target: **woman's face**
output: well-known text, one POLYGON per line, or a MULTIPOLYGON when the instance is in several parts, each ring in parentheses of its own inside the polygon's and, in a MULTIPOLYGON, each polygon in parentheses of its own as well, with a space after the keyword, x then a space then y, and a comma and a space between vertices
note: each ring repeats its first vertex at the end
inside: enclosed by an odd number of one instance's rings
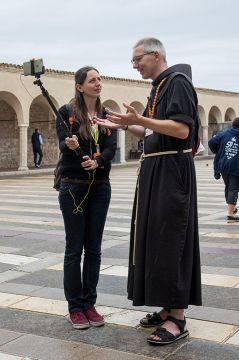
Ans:
POLYGON ((101 77, 97 71, 95 70, 91 70, 87 72, 87 75, 85 80, 83 84, 76 84, 76 89, 86 95, 90 97, 94 97, 96 98, 100 96, 101 90, 102 88, 101 77))

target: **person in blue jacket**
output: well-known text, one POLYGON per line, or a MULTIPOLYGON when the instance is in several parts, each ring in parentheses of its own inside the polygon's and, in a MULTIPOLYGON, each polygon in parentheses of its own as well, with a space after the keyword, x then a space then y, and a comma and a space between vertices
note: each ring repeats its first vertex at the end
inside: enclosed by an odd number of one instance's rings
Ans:
POLYGON ((228 206, 227 221, 229 223, 239 222, 239 217, 235 215, 238 210, 236 206, 238 198, 239 186, 239 116, 233 120, 232 124, 232 128, 227 129, 214 135, 209 141, 208 145, 212 152, 216 154, 214 160, 214 178, 219 179, 221 175, 225 184, 225 194, 226 202, 228 206))

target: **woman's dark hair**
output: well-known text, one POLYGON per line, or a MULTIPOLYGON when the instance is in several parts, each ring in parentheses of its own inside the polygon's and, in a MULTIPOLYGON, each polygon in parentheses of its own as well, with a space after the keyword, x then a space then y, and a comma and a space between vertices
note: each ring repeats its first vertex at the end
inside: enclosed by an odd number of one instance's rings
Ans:
MULTIPOLYGON (((88 139, 89 135, 87 127, 88 123, 88 110, 84 100, 83 94, 77 90, 75 88, 75 96, 71 103, 73 112, 74 118, 75 121, 79 122, 80 126, 79 127, 79 134, 82 139, 88 139)), ((82 85, 85 81, 87 76, 87 73, 92 70, 94 70, 98 73, 99 73, 97 69, 91 66, 87 66, 80 68, 75 74, 75 85, 78 84, 82 85)), ((102 117, 102 106, 100 98, 98 97, 96 101, 96 113, 98 117, 102 117)))
POLYGON ((239 117, 235 118, 232 122, 232 127, 235 128, 239 128, 239 117))

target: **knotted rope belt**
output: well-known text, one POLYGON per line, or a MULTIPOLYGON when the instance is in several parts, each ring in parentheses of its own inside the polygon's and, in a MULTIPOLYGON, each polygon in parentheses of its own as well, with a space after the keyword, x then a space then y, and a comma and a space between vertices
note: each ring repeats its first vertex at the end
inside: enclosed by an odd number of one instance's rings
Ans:
POLYGON ((135 225, 134 234, 134 238, 133 257, 133 265, 135 265, 135 257, 136 239, 137 221, 138 209, 138 205, 139 185, 139 176, 141 168, 141 166, 144 160, 149 157, 161 156, 168 155, 172 155, 188 153, 192 152, 192 148, 190 149, 181 150, 177 151, 177 150, 159 152, 146 154, 142 153, 142 154, 139 161, 139 165, 137 173, 138 173, 137 188, 137 195, 136 206, 135 219, 134 223, 135 225))
POLYGON ((146 159, 145 158, 157 156, 169 155, 189 153, 192 152, 192 149, 184 149, 186 150, 181 150, 177 151, 177 150, 159 152, 146 154, 142 153, 139 162, 138 175, 139 175, 141 167, 142 162, 146 159))

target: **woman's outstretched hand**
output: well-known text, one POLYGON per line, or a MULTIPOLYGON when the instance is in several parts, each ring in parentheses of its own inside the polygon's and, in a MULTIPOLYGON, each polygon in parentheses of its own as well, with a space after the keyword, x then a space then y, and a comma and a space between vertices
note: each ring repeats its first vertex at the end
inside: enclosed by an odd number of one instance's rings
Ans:
POLYGON ((97 118, 95 116, 94 120, 98 125, 103 127, 103 128, 120 129, 122 128, 122 126, 118 124, 114 123, 107 119, 103 119, 97 118))

